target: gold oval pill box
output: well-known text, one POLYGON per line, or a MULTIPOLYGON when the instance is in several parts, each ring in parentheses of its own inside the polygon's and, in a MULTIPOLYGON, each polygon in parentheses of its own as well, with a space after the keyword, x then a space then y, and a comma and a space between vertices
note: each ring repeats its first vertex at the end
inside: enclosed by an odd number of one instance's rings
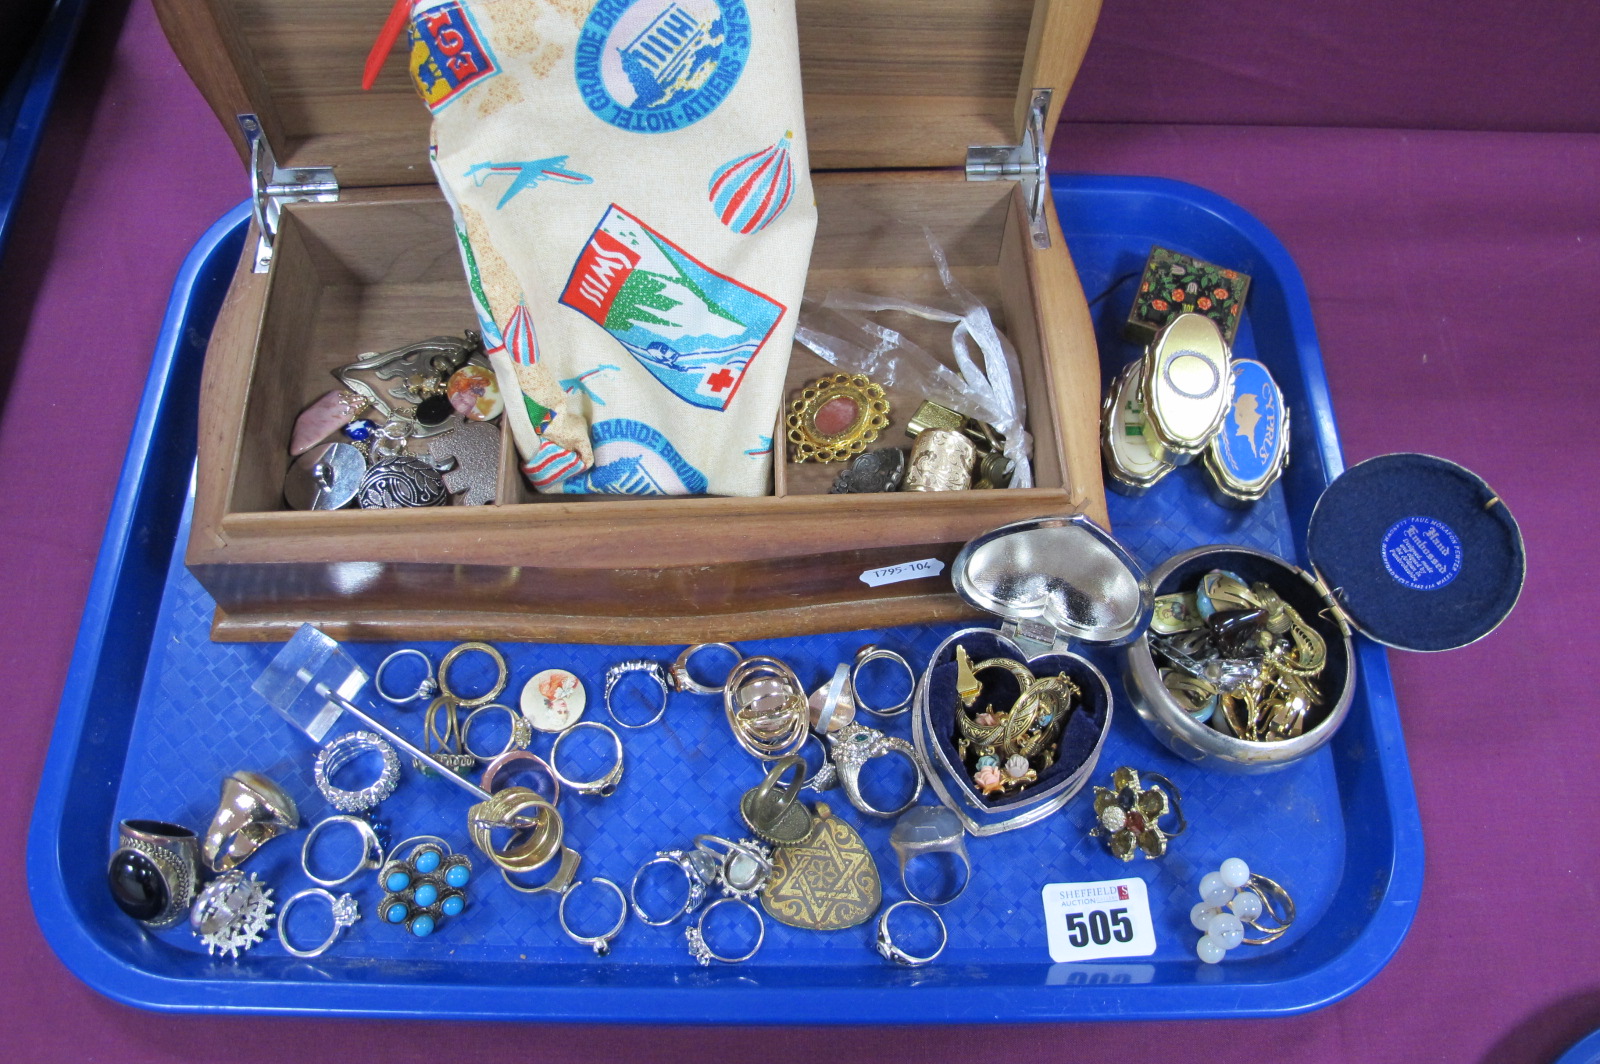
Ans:
POLYGON ((1142 388, 1148 425, 1167 453, 1165 458, 1174 465, 1186 465, 1206 449, 1226 418, 1232 399, 1229 349, 1215 323, 1201 314, 1185 313, 1174 319, 1159 332, 1142 359, 1142 388))
POLYGON ((1107 486, 1118 493, 1131 496, 1141 496, 1175 468, 1167 459, 1165 448, 1148 428, 1142 391, 1141 363, 1136 361, 1128 364, 1114 379, 1104 399, 1102 409, 1102 451, 1107 478, 1107 486))

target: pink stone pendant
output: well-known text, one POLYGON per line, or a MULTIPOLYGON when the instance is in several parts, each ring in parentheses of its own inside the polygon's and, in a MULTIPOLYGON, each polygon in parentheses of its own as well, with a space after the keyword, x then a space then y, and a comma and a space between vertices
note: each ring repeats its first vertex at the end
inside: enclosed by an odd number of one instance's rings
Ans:
POLYGON ((369 401, 354 392, 343 389, 335 389, 325 394, 300 413, 294 425, 290 448, 290 454, 298 457, 350 422, 369 405, 369 401))

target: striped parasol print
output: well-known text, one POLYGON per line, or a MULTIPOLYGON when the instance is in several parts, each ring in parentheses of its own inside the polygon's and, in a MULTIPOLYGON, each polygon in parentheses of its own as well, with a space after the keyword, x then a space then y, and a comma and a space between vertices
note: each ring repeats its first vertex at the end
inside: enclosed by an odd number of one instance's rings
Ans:
POLYGON ((531 319, 524 304, 520 303, 512 312, 503 333, 507 347, 514 361, 531 366, 537 362, 537 345, 531 319))
POLYGON ((792 133, 787 133, 778 144, 735 159, 716 170, 709 183, 709 199, 721 222, 736 233, 746 235, 760 231, 781 215, 788 205, 794 189, 794 178, 789 146, 792 133))

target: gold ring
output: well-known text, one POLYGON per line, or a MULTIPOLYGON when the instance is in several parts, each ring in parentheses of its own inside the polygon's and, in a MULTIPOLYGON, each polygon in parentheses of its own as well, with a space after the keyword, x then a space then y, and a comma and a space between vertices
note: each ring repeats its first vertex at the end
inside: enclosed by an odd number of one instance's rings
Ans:
POLYGON ((508 677, 507 664, 499 651, 484 642, 465 642, 454 647, 446 654, 439 667, 438 684, 442 696, 463 707, 472 708, 490 703, 504 690, 508 677), (450 668, 457 658, 470 651, 479 651, 491 657, 498 669, 498 677, 492 689, 482 695, 468 699, 454 692, 447 681, 450 668))
POLYGON ((1278 926, 1264 927, 1260 922, 1260 916, 1242 922, 1264 934, 1259 938, 1246 938, 1242 940, 1245 944, 1262 945, 1275 941, 1287 931, 1295 919, 1295 908, 1291 897, 1280 884, 1258 873, 1251 873, 1249 881, 1241 889, 1249 890, 1262 899, 1263 915, 1271 915, 1278 926), (1281 903, 1281 913, 1274 907, 1269 895, 1276 897, 1281 903))
POLYGON ((469 832, 475 844, 491 861, 504 870, 521 872, 533 870, 548 862, 562 848, 563 822, 553 805, 530 789, 511 786, 495 793, 490 800, 471 806, 468 815, 469 832), (533 833, 521 843, 514 842, 503 849, 496 849, 490 832, 497 828, 516 830, 531 828, 533 833), (528 810, 537 810, 537 816, 531 819, 523 815, 528 810))

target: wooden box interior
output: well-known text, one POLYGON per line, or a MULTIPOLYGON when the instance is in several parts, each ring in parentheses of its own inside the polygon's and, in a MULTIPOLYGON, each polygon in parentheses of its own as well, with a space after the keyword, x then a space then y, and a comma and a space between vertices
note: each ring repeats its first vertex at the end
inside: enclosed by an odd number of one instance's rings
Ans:
MULTIPOLYGON (((298 412, 337 383, 332 372, 367 351, 388 349, 427 335, 457 333, 475 325, 446 204, 434 189, 355 202, 292 205, 286 210, 239 435, 239 459, 226 503, 229 514, 286 510, 282 492, 291 428, 298 412)), ((805 294, 813 300, 843 290, 949 305, 923 234, 925 226, 943 248, 958 280, 983 302, 1018 352, 1038 487, 1059 488, 1064 482, 1057 429, 1045 374, 1024 223, 1010 184, 838 174, 817 182, 820 223, 805 294)), ((790 463, 783 431, 774 427, 773 496, 827 493, 842 464, 790 463)), ((953 369, 949 324, 891 313, 885 321, 953 369)), ((504 433, 497 505, 530 504, 562 498, 533 492, 519 472, 508 432, 504 433)), ((913 386, 890 386, 891 424, 881 435, 881 444, 905 445, 904 424, 923 397, 913 386)), ((786 394, 791 397, 808 381, 839 370, 797 342, 790 357, 786 394)), ((926 504, 928 497, 908 492, 907 505, 926 504)))

